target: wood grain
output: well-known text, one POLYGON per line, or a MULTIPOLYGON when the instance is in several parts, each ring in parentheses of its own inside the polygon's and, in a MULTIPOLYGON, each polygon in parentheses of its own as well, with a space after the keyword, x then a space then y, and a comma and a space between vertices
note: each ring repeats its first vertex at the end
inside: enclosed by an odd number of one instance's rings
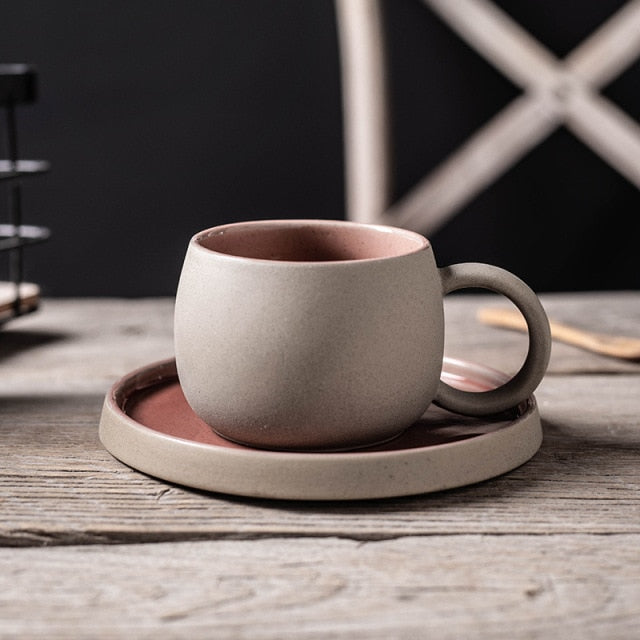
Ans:
MULTIPOLYGON (((190 490, 143 475, 114 460, 100 445, 96 431, 104 395, 111 384, 130 370, 172 355, 172 299, 150 300, 46 300, 40 312, 14 321, 0 333, 0 638, 192 638, 410 638, 432 636, 447 638, 635 638, 640 614, 640 364, 593 355, 566 345, 554 345, 549 372, 536 393, 546 435, 541 450, 528 464, 492 481, 451 491, 399 499, 346 503, 284 502, 237 498, 190 490)), ((524 335, 480 325, 474 319, 478 307, 505 301, 493 296, 453 295, 446 302, 448 354, 513 371, 519 367, 527 343, 524 335)), ((554 318, 594 330, 640 335, 640 293, 544 295, 543 304, 554 318)))
MULTIPOLYGON (((24 395, 89 393, 102 394, 119 378, 134 369, 173 356, 173 298, 127 300, 117 299, 45 300, 41 312, 15 320, 0 331, 0 394, 20 394, 24 395)), ((526 352, 527 338, 517 333, 485 326, 475 320, 475 315, 480 306, 504 306, 505 300, 497 295, 450 295, 445 299, 446 329, 446 350, 448 355, 482 363, 510 373, 519 369, 526 352)), ((549 315, 560 321, 590 330, 640 337, 640 292, 619 292, 595 294, 544 294, 542 301, 549 315)), ((554 343, 548 374, 605 373, 640 373, 640 363, 622 361, 584 352, 573 346, 554 343)))
POLYGON ((0 542, 5 545, 66 544, 214 538, 251 538, 263 535, 342 535, 362 541, 404 535, 479 533, 640 533, 640 421, 636 409, 640 388, 640 377, 620 376, 604 400, 594 401, 596 390, 606 388, 611 379, 605 376, 587 376, 576 381, 553 377, 544 382, 537 395, 544 422, 545 442, 534 460, 505 476, 471 487, 430 495, 372 502, 338 503, 290 503, 234 498, 189 490, 147 477, 117 462, 103 449, 96 436, 102 397, 80 396, 14 398, 0 408, 0 491, 1 501, 0 542))
POLYGON ((155 361, 173 356, 173 298, 131 300, 115 299, 45 300, 41 312, 15 320, 0 332, 0 394, 12 393, 31 397, 50 393, 57 394, 89 393, 104 394, 113 383, 127 372, 155 361))
POLYGON ((364 543, 339 538, 212 542, 6 550, 0 551, 0 618, 3 637, 36 638, 103 637, 108 638, 350 638, 570 638, 633 638, 640 622, 640 575, 639 535, 605 536, 500 536, 462 535, 410 538, 364 543))
MULTIPOLYGON (((449 355, 486 364, 509 373, 515 373, 526 356, 527 337, 516 332, 482 325, 474 319, 479 309, 486 307, 505 307, 505 299, 489 295, 465 295, 449 296, 445 301, 446 329, 445 350, 449 355)), ((554 320, 589 331, 630 336, 640 338, 640 293, 636 292, 547 294, 540 296, 546 312, 554 320)), ((547 376, 562 375, 627 373, 634 374, 640 373, 640 361, 626 361, 597 354, 587 353, 577 347, 554 341, 547 376)))

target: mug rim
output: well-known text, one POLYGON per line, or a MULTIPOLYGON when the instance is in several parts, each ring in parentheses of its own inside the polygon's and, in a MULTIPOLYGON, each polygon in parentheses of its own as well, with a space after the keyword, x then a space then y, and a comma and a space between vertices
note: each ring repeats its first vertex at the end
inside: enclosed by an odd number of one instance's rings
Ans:
POLYGON ((430 241, 422 235, 414 231, 390 225, 367 223, 346 220, 293 218, 295 219, 269 219, 241 221, 217 225, 200 231, 193 235, 189 244, 200 252, 226 259, 268 264, 299 265, 318 265, 357 264, 398 259, 418 253, 431 247, 430 241), (406 249, 365 257, 324 259, 291 259, 256 257, 212 248, 204 244, 206 240, 222 235, 230 231, 248 230, 289 229, 312 228, 347 228, 373 234, 393 236, 401 243, 406 242, 406 249))

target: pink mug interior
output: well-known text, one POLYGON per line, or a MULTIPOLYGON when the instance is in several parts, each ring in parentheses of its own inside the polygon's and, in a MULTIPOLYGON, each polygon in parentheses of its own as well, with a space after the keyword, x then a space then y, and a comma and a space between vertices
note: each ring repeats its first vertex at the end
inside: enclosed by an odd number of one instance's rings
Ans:
POLYGON ((323 262, 384 259, 414 253, 428 245, 428 241, 416 233, 396 228, 345 222, 321 221, 286 221, 243 222, 214 228, 200 234, 195 238, 198 244, 208 250, 238 257, 265 260, 303 262, 323 262))

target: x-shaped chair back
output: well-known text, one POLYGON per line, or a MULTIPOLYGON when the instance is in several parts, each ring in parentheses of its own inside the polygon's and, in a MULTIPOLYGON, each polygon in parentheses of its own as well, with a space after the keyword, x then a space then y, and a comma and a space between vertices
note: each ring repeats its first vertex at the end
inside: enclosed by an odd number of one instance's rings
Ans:
POLYGON ((422 0, 463 39, 513 82, 523 89, 523 93, 509 104, 398 202, 390 204, 388 114, 383 27, 379 0, 336 0, 341 52, 345 129, 345 152, 348 217, 355 220, 387 223, 432 233, 562 124, 640 189, 640 125, 597 91, 617 76, 640 55, 640 0, 631 0, 561 61, 489 0, 422 0))

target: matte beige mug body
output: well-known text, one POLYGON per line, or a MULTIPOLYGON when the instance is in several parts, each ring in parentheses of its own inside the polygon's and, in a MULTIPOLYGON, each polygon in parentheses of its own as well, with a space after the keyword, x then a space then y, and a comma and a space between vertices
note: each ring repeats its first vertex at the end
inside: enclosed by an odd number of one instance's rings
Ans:
POLYGON ((225 438, 255 447, 300 450, 333 450, 354 448, 391 439, 419 419, 433 400, 449 410, 470 415, 492 414, 517 405, 535 390, 546 370, 551 344, 547 318, 535 294, 519 278, 497 267, 472 262, 438 269, 429 240, 416 233, 397 228, 341 221, 277 220, 229 224, 200 232, 190 240, 177 292, 175 311, 175 350, 179 379, 187 401, 198 416, 225 438), (456 390, 440 381, 444 341, 443 294, 463 287, 481 287, 504 294, 522 310, 529 327, 529 353, 520 371, 506 385, 482 394, 456 390))

